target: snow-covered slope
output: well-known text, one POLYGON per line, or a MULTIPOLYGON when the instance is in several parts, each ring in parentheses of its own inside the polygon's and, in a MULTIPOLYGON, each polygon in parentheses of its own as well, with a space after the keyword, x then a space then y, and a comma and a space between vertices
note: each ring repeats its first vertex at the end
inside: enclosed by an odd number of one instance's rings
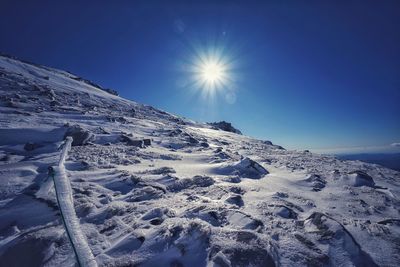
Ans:
POLYGON ((307 152, 288 151, 269 142, 217 129, 211 125, 198 123, 115 96, 76 76, 66 72, 23 62, 7 57, 0 58, 0 266, 75 266, 76 259, 63 226, 54 190, 48 175, 48 167, 57 166, 60 155, 60 147, 66 136, 72 136, 74 141, 65 164, 67 175, 71 182, 75 212, 80 221, 80 229, 99 266, 376 266, 397 266, 400 261, 400 173, 376 165, 353 161, 344 161, 307 152))

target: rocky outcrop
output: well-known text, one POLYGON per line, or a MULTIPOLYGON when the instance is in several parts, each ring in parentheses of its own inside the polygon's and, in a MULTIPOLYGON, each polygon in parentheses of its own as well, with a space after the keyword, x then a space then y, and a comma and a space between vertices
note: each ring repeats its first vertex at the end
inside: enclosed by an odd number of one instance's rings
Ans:
POLYGON ((207 123, 212 126, 213 126, 214 129, 219 129, 225 131, 234 133, 242 135, 241 131, 233 127, 231 123, 224 121, 219 121, 221 122, 217 122, 207 123))

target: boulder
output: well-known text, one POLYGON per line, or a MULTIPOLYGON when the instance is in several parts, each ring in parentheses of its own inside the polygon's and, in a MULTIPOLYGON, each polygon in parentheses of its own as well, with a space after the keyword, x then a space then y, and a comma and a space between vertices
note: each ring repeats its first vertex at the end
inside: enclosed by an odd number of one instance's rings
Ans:
POLYGON ((150 146, 151 144, 151 139, 143 139, 143 142, 145 146, 150 146))
POLYGON ((239 207, 242 207, 244 204, 244 202, 241 195, 235 194, 231 194, 233 195, 228 196, 225 201, 227 203, 235 205, 239 207))
POLYGON ((32 151, 40 147, 42 147, 42 145, 36 143, 30 142, 26 143, 24 146, 24 150, 28 151, 32 151))
POLYGON ((64 139, 69 136, 71 136, 73 139, 72 146, 79 146, 87 144, 89 141, 93 139, 94 135, 93 133, 92 133, 88 130, 83 128, 79 125, 72 125, 74 126, 69 126, 64 136, 64 139))
POLYGON ((129 138, 125 139, 125 140, 128 145, 142 148, 144 147, 144 143, 143 140, 135 140, 131 138, 129 138))
POLYGON ((363 171, 358 170, 356 171, 350 172, 349 175, 352 178, 353 186, 357 187, 362 186, 374 187, 375 185, 375 183, 372 177, 363 171))
POLYGON ((200 142, 198 140, 193 137, 189 135, 187 139, 190 144, 197 144, 200 142))
POLYGON ((326 181, 324 178, 317 174, 312 174, 308 176, 309 177, 305 179, 305 181, 312 184, 312 190, 317 192, 323 190, 321 189, 325 188, 327 182, 326 181))
POLYGON ((146 146, 150 146, 151 144, 151 139, 135 139, 129 136, 124 134, 125 135, 121 135, 121 139, 122 141, 127 143, 127 145, 134 146, 138 147, 143 148, 146 146))
POLYGON ((201 146, 205 148, 208 148, 209 146, 210 145, 206 142, 201 142, 200 145, 201 146))
POLYGON ((251 178, 260 178, 265 175, 269 173, 267 170, 258 163, 253 160, 249 159, 251 158, 246 157, 236 164, 234 167, 240 176, 243 176, 251 178))
POLYGON ((273 213, 275 213, 273 214, 282 218, 289 219, 297 219, 298 216, 296 212, 291 209, 287 207, 282 205, 283 206, 276 206, 273 213))

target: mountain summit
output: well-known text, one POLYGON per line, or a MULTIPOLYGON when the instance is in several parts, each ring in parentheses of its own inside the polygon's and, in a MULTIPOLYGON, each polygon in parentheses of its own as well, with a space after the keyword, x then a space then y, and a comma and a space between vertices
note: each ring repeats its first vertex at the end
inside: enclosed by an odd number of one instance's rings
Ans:
POLYGON ((114 90, 102 88, 94 83, 67 72, 24 62, 10 57, 0 56, 0 262, 2 266, 74 266, 78 260, 101 266, 396 266, 400 260, 400 173, 377 165, 303 152, 285 150, 269 141, 259 140, 243 135, 229 123, 198 123, 152 107, 121 98, 114 90), (84 244, 77 248, 73 243, 84 244))

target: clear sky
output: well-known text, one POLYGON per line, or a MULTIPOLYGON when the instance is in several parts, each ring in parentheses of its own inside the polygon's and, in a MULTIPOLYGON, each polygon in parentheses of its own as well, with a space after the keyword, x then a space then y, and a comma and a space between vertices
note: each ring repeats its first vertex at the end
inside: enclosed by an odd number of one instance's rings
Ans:
POLYGON ((121 96, 199 121, 229 121, 247 135, 270 140, 287 148, 308 149, 319 151, 399 151, 400 129, 400 1, 213 1, 72 1, 35 1, 1 0, 0 5, 0 51, 37 63, 67 70, 105 86, 118 90, 121 96), (226 79, 211 92, 201 88, 194 77, 193 71, 203 58, 220 59, 224 62, 226 79))

